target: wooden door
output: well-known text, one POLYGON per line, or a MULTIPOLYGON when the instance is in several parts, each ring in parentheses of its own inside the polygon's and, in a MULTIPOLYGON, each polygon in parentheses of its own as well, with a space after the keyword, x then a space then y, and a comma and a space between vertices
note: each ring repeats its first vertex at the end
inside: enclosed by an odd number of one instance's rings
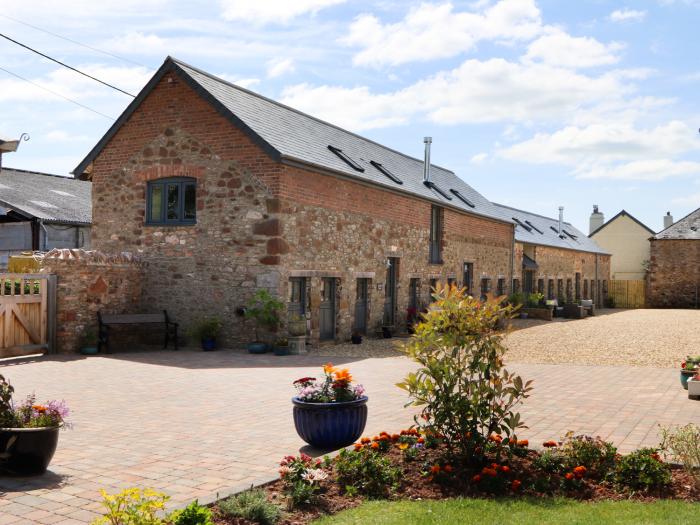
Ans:
POLYGON ((50 339, 49 312, 49 278, 45 275, 21 274, 9 274, 0 274, 0 357, 6 357, 26 355, 45 352, 49 349, 50 339))
POLYGON ((363 335, 367 333, 368 303, 368 299, 369 279, 365 278, 358 278, 357 281, 355 308, 355 331, 363 335))
POLYGON ((387 267, 385 291, 385 303, 384 320, 383 324, 386 326, 394 326, 396 321, 397 295, 398 260, 399 259, 392 257, 388 258, 387 267))
POLYGON ((320 311, 320 340, 331 340, 335 339, 335 319, 336 315, 335 308, 335 278, 322 278, 322 285, 320 311))

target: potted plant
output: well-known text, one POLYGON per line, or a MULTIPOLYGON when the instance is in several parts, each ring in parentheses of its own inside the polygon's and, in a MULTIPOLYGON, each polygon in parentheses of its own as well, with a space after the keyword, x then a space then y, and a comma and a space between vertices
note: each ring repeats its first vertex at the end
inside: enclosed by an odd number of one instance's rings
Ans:
POLYGON ((288 319, 288 332, 290 336, 294 337, 298 337, 305 336, 307 332, 307 323, 306 319, 303 315, 295 314, 291 314, 288 319))
POLYGON ((45 472, 57 448, 59 429, 65 426, 68 409, 63 401, 49 401, 44 404, 37 404, 35 395, 28 396, 24 402, 15 406, 12 399, 14 389, 4 377, 0 374, 0 472, 13 475, 37 475, 45 472))
POLYGON ((359 438, 364 430, 367 418, 367 398, 363 385, 353 384, 353 378, 347 369, 338 369, 329 363, 323 366, 323 378, 319 380, 312 377, 304 377, 293 382, 298 394, 292 398, 294 423, 298 435, 307 443, 321 450, 334 450, 351 444, 359 438))
POLYGON ((85 327, 81 336, 80 349, 80 353, 83 355, 93 355, 97 354, 99 350, 98 343, 98 338, 97 333, 94 328, 90 327, 85 327))
POLYGON ((688 397, 693 399, 700 398, 700 372, 698 372, 687 381, 688 392, 688 397))
POLYGON ((200 341, 202 350, 207 351, 212 351, 216 349, 216 341, 222 327, 222 322, 218 317, 202 318, 195 323, 190 331, 190 336, 200 341))
POLYGON ((351 340, 352 344, 361 344, 362 342, 362 335, 359 331, 354 331, 351 335, 351 340))
POLYGON ((700 356, 693 356, 695 357, 688 356, 685 361, 681 362, 680 377, 681 384, 684 389, 688 390, 688 382, 691 377, 694 376, 700 367, 700 356))
POLYGON ((284 304, 273 296, 270 292, 264 289, 259 289, 250 299, 247 304, 245 314, 246 319, 252 319, 255 323, 255 341, 248 343, 247 348, 250 354, 261 354, 266 352, 270 349, 270 345, 260 340, 260 328, 265 328, 271 332, 275 331, 279 323, 279 313, 284 308, 284 304))
POLYGON ((274 346, 274 354, 278 356, 282 356, 289 355, 289 343, 287 338, 280 338, 275 341, 274 346))

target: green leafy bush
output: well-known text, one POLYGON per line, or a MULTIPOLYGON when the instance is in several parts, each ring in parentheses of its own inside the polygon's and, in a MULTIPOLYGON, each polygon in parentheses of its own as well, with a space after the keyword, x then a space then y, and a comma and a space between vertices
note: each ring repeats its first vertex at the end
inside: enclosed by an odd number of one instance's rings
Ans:
POLYGON ((700 488, 700 426, 691 423, 685 426, 673 428, 662 428, 662 441, 661 448, 675 461, 682 464, 687 473, 692 476, 695 481, 697 487, 700 488))
POLYGON ((671 476, 670 467, 661 460, 657 449, 651 448, 643 448, 622 457, 617 463, 614 478, 618 485, 627 487, 636 490, 642 490, 646 491, 665 488, 671 481, 671 476))
POLYGON ((214 525, 212 519, 211 511, 206 507, 198 504, 197 499, 184 509, 173 512, 168 518, 169 521, 173 523, 173 525, 214 525))
POLYGON ((260 489, 252 489, 247 491, 234 495, 222 501, 218 505, 219 509, 225 517, 246 519, 262 525, 273 525, 278 522, 282 514, 280 508, 268 500, 265 492, 260 489))
POLYGON ((598 437, 593 437, 585 435, 574 436, 573 432, 569 432, 564 438, 559 451, 564 455, 568 467, 572 469, 578 466, 582 466, 586 467, 588 474, 592 477, 600 479, 604 479, 610 475, 615 469, 617 449, 612 443, 604 441, 598 437))
POLYGON ((163 518, 158 515, 163 512, 169 496, 151 489, 129 488, 115 494, 109 494, 102 489, 103 505, 108 510, 103 516, 94 520, 92 525, 159 525, 163 524, 163 518))
POLYGON ((268 291, 264 289, 258 289, 247 303, 245 311, 245 318, 255 320, 255 327, 256 341, 260 341, 259 332, 259 328, 263 327, 271 331, 275 331, 279 323, 279 316, 284 307, 284 303, 277 299, 268 291))
POLYGON ((555 474, 563 472, 566 468, 566 459, 563 454, 556 450, 548 450, 543 452, 533 460, 532 464, 534 468, 545 473, 555 474))
POLYGON ((197 340, 214 339, 219 335, 222 327, 222 321, 217 317, 210 317, 204 318, 198 320, 193 324, 188 333, 189 336, 197 340))
POLYGON ((356 451, 342 450, 335 460, 335 469, 338 481, 346 491, 352 494, 356 493, 372 498, 381 498, 386 497, 394 491, 400 479, 401 471, 393 466, 390 459, 366 447, 356 451))
POLYGON ((417 371, 410 373, 398 386, 407 391, 412 400, 409 404, 423 408, 414 420, 427 435, 442 435, 450 453, 459 455, 461 460, 483 464, 488 443, 494 443, 499 449, 515 436, 517 429, 526 428, 515 408, 531 391, 531 382, 524 383, 522 378, 510 373, 504 368, 503 359, 507 349, 502 343, 504 335, 498 328, 499 321, 513 316, 513 306, 503 306, 496 297, 481 301, 467 295, 464 289, 446 286, 435 291, 435 301, 415 329, 415 333, 405 348, 406 354, 420 365, 417 371))

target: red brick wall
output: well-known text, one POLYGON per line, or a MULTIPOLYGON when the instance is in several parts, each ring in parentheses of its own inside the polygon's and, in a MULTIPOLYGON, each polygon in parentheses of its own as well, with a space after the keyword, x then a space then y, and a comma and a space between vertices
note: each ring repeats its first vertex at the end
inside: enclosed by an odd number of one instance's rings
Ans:
POLYGON ((650 256, 650 267, 648 285, 648 305, 654 307, 688 308, 692 307, 696 308, 700 306, 700 240, 691 240, 653 239, 651 243, 650 256))
MULTIPOLYGON (((101 152, 93 168, 93 247, 110 252, 137 250, 148 263, 143 292, 144 304, 155 311, 166 307, 185 328, 199 316, 217 315, 224 320, 224 342, 229 343, 249 340, 250 328, 235 313, 257 287, 266 287, 287 300, 289 276, 302 271, 311 277, 312 304, 318 306, 321 276, 338 278, 337 311, 338 338, 348 338, 353 325, 356 276, 374 274, 370 326, 380 324, 384 293, 376 288, 385 281, 386 257, 400 257, 398 318, 403 321, 408 300, 408 283, 411 276, 422 280, 421 294, 428 299, 427 279, 454 277, 461 283, 463 261, 474 262, 476 290, 481 275, 509 280, 512 242, 512 225, 446 210, 443 265, 428 265, 430 204, 422 200, 345 179, 277 163, 176 76, 166 76, 101 152), (197 178, 197 225, 170 227, 144 225, 146 181, 162 177, 183 175, 197 178)), ((312 314, 313 338, 318 335, 317 311, 312 314)))

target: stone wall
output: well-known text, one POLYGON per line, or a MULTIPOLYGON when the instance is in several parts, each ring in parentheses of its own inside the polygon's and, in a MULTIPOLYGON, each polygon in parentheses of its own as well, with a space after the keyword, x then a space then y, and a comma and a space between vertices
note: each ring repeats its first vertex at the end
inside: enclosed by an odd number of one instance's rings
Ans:
POLYGON ((564 296, 566 296, 567 283, 571 280, 571 291, 572 299, 576 300, 576 273, 581 275, 580 298, 586 299, 593 298, 597 304, 602 306, 605 290, 610 279, 610 267, 611 257, 606 255, 545 246, 516 243, 515 258, 516 278, 520 279, 520 287, 522 291, 525 275, 522 267, 523 253, 526 249, 528 255, 536 261, 538 267, 534 272, 533 290, 538 291, 538 281, 542 280, 544 287, 544 295, 548 297, 548 288, 549 280, 553 281, 554 288, 553 295, 559 299, 558 286, 559 279, 563 282, 564 296))
POLYGON ((647 290, 647 302, 650 307, 684 308, 695 308, 700 307, 700 240, 651 239, 650 269, 647 290))
POLYGON ((78 351, 84 331, 91 328, 97 334, 97 312, 112 313, 136 313, 141 311, 141 285, 143 281, 143 264, 126 252, 117 256, 108 256, 101 252, 63 249, 54 249, 40 257, 41 273, 50 273, 57 276, 56 310, 57 338, 57 353, 72 353, 78 351))
POLYGON ((166 308, 185 330, 197 317, 217 315, 224 321, 221 343, 231 345, 251 340, 252 327, 236 314, 256 288, 266 288, 287 301, 290 276, 309 277, 312 339, 317 339, 320 293, 323 277, 336 279, 336 339, 348 339, 353 325, 356 278, 370 278, 370 331, 380 324, 383 312, 387 257, 399 258, 397 321, 405 321, 410 278, 421 278, 420 293, 424 302, 428 300, 429 280, 453 278, 461 283, 463 262, 473 262, 476 290, 481 276, 510 281, 513 225, 445 209, 444 264, 431 266, 428 261, 430 206, 426 201, 343 178, 287 166, 273 160, 264 149, 228 121, 176 76, 167 74, 102 151, 93 164, 93 247, 107 252, 134 251, 147 262, 141 300, 156 310, 166 308), (197 182, 197 224, 185 226, 149 226, 144 224, 147 181, 176 176, 193 177, 197 182))

